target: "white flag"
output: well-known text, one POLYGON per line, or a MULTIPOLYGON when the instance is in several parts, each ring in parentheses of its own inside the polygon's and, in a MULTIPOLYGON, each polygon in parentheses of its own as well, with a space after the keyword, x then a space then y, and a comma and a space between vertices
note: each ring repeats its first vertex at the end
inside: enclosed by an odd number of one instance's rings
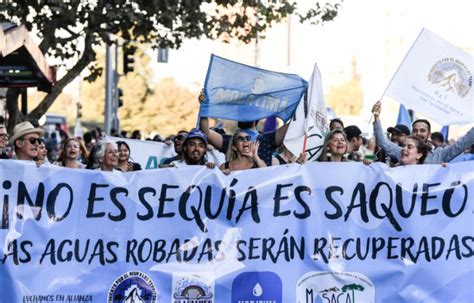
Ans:
POLYGON ((303 151, 305 136, 307 136, 306 155, 308 161, 315 161, 319 155, 324 141, 324 135, 328 130, 328 122, 322 88, 321 75, 317 64, 315 64, 307 91, 303 96, 296 110, 285 137, 284 143, 286 148, 290 150, 293 154, 297 156, 303 151))
POLYGON ((429 117, 442 125, 474 122, 474 96, 472 86, 472 73, 474 69, 474 56, 462 51, 440 37, 426 29, 423 29, 407 54, 388 86, 384 95, 391 97, 408 107, 429 117))

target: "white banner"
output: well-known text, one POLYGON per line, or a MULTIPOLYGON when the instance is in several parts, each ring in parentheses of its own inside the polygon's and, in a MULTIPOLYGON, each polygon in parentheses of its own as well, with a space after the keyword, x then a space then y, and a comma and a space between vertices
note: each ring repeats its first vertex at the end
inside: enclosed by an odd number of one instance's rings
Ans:
POLYGON ((473 302, 474 254, 473 217, 474 161, 449 165, 413 165, 391 169, 380 163, 366 166, 360 163, 334 163, 328 162, 286 165, 235 172, 225 175, 216 168, 193 166, 142 171, 127 173, 63 168, 55 165, 37 167, 33 161, 0 160, 0 249, 0 303, 76 303, 80 302, 115 303, 224 303, 265 302, 280 303, 473 302))
MULTIPOLYGON (((142 140, 119 138, 121 137, 107 137, 114 142, 122 141, 126 142, 130 148, 130 157, 131 161, 139 163, 143 169, 153 169, 157 168, 163 158, 168 158, 176 155, 173 145, 168 146, 167 144, 160 142, 142 140)), ((225 155, 214 149, 207 152, 208 161, 215 163, 219 166, 221 164, 225 162, 225 155)))
POLYGON ((404 105, 433 119, 442 125, 469 123, 474 121, 474 98, 472 86, 472 73, 474 69, 474 56, 462 51, 440 37, 426 29, 423 29, 409 51, 389 84, 384 95, 393 98, 404 105))

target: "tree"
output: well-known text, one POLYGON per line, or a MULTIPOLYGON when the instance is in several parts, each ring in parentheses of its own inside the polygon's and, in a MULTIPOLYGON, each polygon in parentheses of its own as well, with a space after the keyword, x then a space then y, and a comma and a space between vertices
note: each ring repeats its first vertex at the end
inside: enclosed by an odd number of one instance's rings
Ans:
POLYGON ((352 302, 354 303, 355 301, 354 294, 354 290, 360 291, 364 291, 364 287, 358 284, 352 283, 354 284, 348 284, 342 287, 342 291, 345 292, 352 291, 352 302))
POLYGON ((18 89, 10 89, 7 93, 7 107, 9 114, 9 126, 13 125, 23 120, 37 119, 45 113, 62 91, 64 87, 77 77, 84 69, 89 68, 90 74, 88 79, 93 80, 102 73, 102 68, 94 64, 96 59, 96 48, 104 45, 119 37, 125 41, 149 42, 156 41, 155 47, 179 48, 184 39, 206 37, 211 39, 226 38, 230 37, 249 42, 273 24, 282 20, 290 14, 297 14, 302 22, 308 21, 318 23, 329 21, 336 17, 339 4, 319 4, 317 1, 315 7, 305 12, 298 12, 297 3, 284 0, 265 1, 253 0, 206 0, 134 0, 62 1, 40 0, 34 1, 18 0, 0 4, 0 22, 8 21, 24 25, 30 30, 35 30, 42 40, 39 46, 42 52, 59 59, 67 69, 67 73, 59 79, 52 89, 31 112, 24 116, 19 111, 17 102, 19 94, 18 89))

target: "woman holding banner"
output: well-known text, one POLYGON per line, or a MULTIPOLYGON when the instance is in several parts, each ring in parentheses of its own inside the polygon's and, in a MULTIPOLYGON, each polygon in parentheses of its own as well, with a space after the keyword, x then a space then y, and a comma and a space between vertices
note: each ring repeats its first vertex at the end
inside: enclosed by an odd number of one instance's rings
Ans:
POLYGON ((224 174, 228 174, 232 171, 246 170, 248 169, 266 167, 265 162, 258 156, 258 151, 260 144, 253 135, 246 130, 242 130, 238 129, 233 136, 226 155, 227 162, 223 163, 220 167, 224 174))
POLYGON ((335 129, 326 136, 321 155, 317 161, 324 162, 345 162, 349 161, 343 156, 347 153, 348 149, 347 139, 346 135, 343 130, 339 129, 335 129))

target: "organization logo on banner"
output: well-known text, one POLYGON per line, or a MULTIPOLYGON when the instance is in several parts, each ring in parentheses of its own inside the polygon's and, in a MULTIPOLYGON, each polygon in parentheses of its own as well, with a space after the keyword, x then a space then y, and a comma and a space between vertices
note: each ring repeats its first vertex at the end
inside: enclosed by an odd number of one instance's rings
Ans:
POLYGON ((173 273, 172 292, 172 303, 214 303, 214 279, 212 275, 208 273, 173 273))
POLYGON ((428 80, 439 90, 435 92, 439 97, 447 99, 447 94, 453 94, 463 99, 469 92, 472 87, 472 74, 467 65, 458 59, 450 58, 443 58, 434 64, 429 73, 428 80))
POLYGON ((282 303, 282 283, 278 275, 272 272, 245 272, 238 275, 234 280, 232 284, 232 298, 231 303, 259 303, 263 302, 268 303, 282 303))
POLYGON ((259 94, 264 91, 265 87, 265 82, 262 76, 257 76, 253 85, 251 89, 251 92, 254 94, 259 94))
POLYGON ((124 303, 156 303, 158 293, 155 285, 153 281, 149 276, 142 272, 136 271, 130 271, 125 273, 116 279, 110 288, 108 294, 108 302, 113 303, 117 302, 124 303))
POLYGON ((373 284, 365 275, 354 272, 308 272, 299 279, 297 284, 296 295, 296 303, 371 303, 375 302, 375 289, 373 284))

